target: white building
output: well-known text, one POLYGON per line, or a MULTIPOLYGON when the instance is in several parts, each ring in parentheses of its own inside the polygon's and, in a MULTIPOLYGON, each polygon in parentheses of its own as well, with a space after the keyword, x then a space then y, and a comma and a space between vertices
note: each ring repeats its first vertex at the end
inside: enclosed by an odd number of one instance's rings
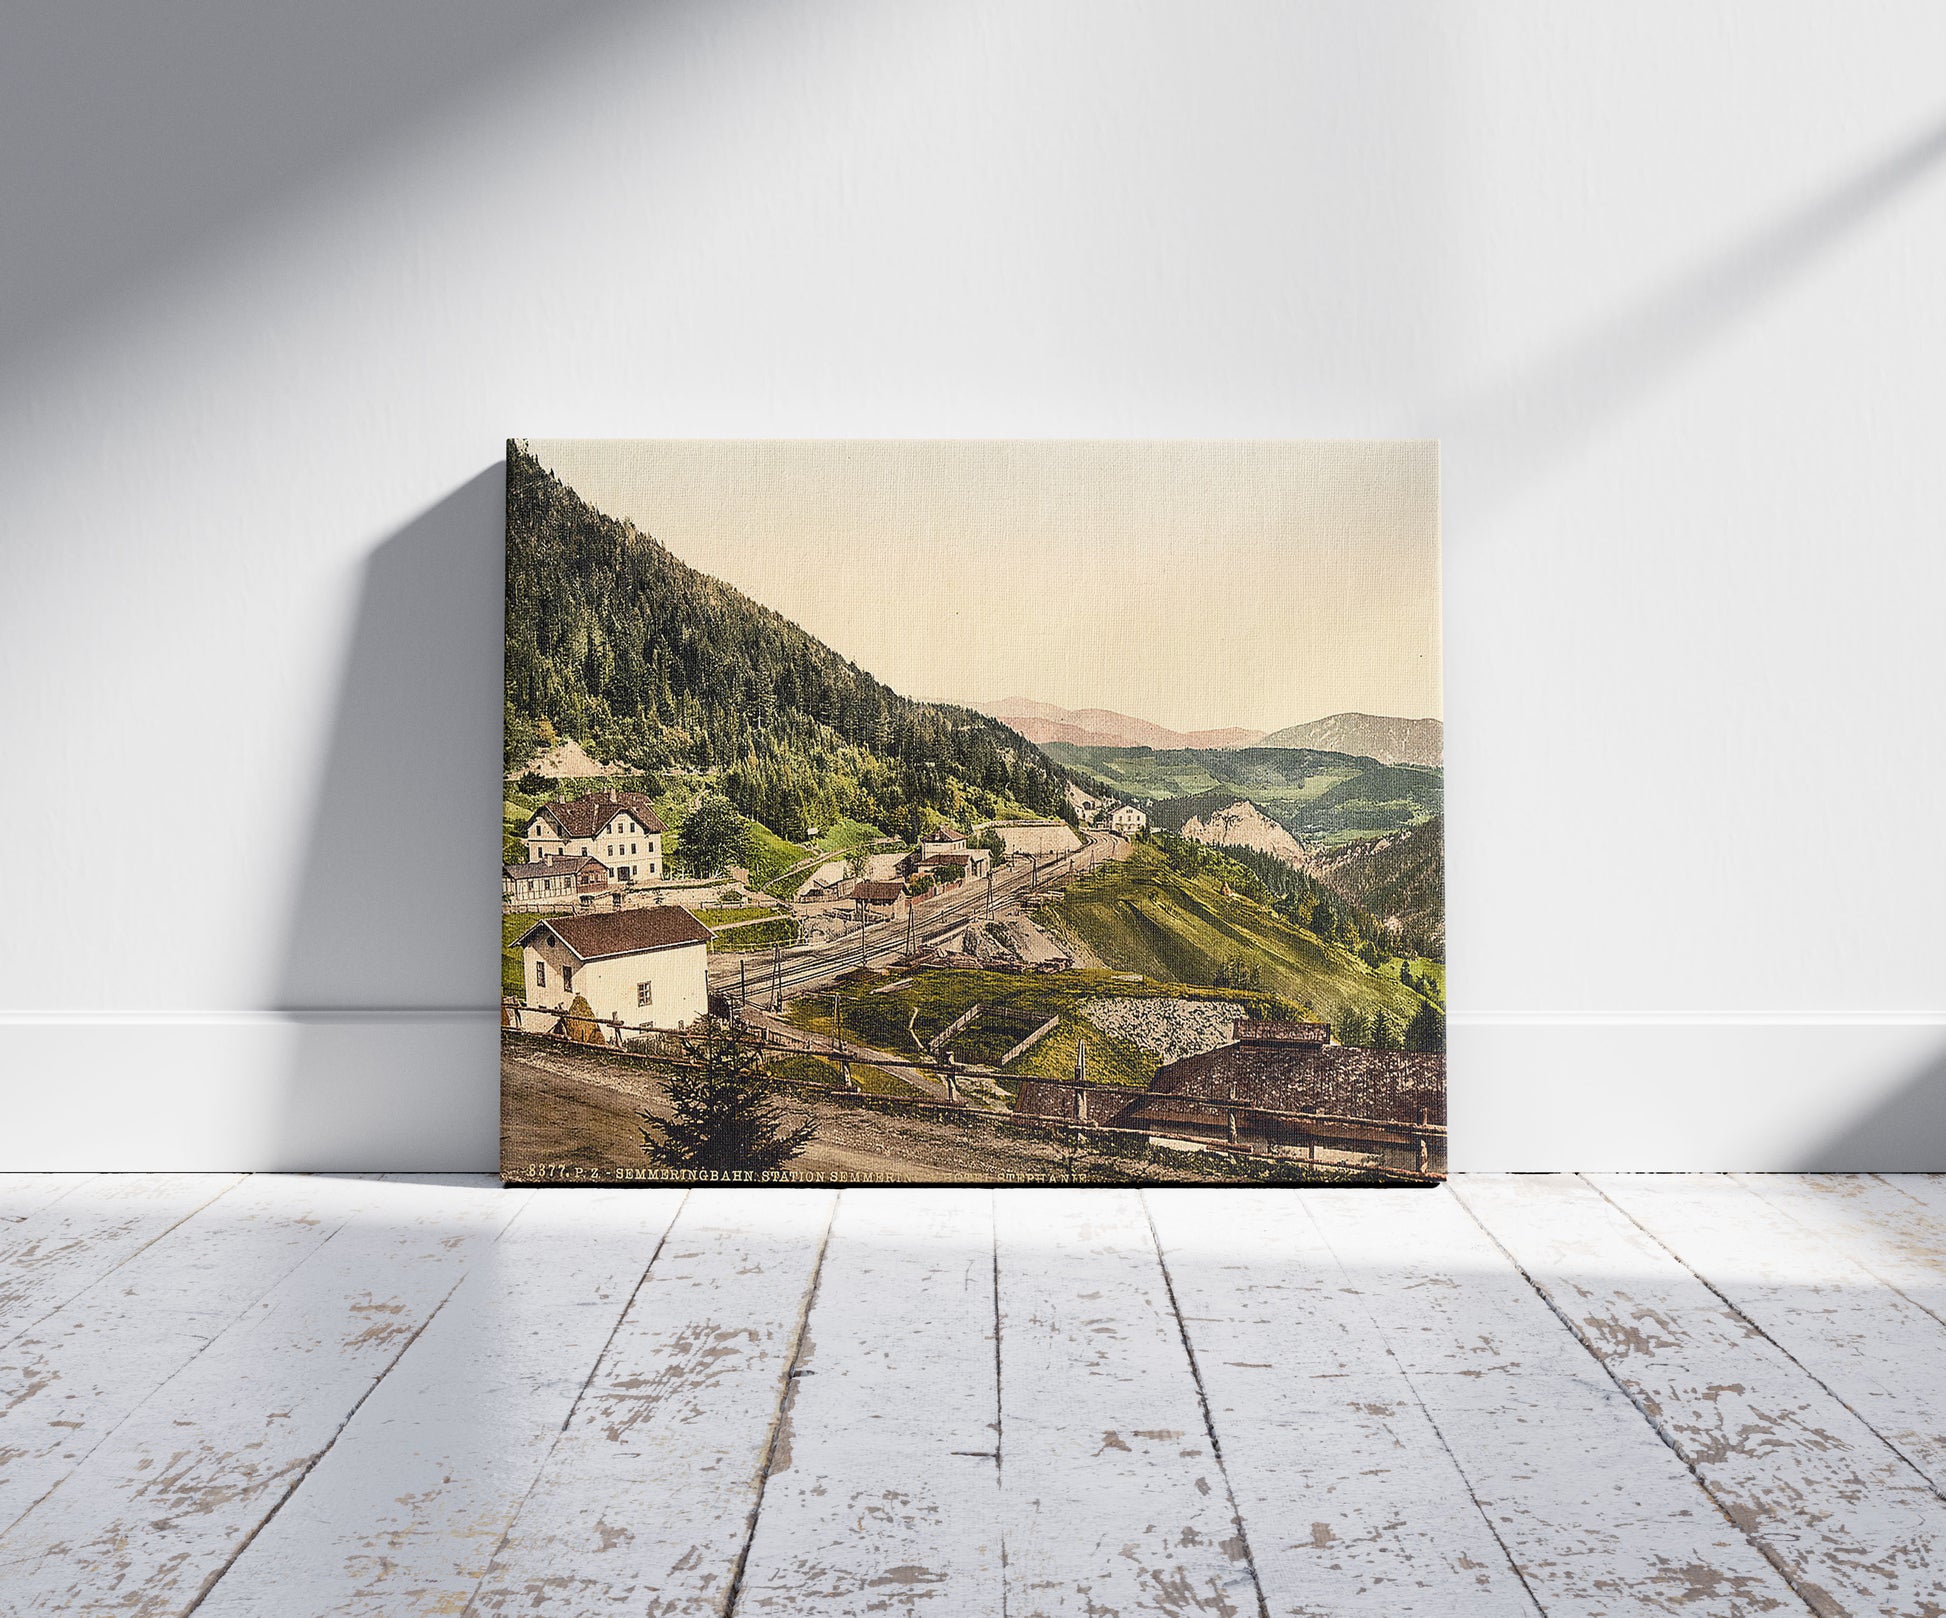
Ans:
POLYGON ((617 1018, 629 1027, 683 1028, 707 1013, 707 944, 712 931, 679 905, 554 917, 536 923, 521 939, 526 1006, 567 1012, 579 995, 597 1018, 617 1018))
POLYGON ((662 841, 667 831, 645 794, 610 791, 578 799, 546 803, 531 816, 523 834, 530 863, 561 856, 591 856, 606 865, 618 883, 660 880, 663 870, 662 841))
POLYGON ((1146 813, 1131 805, 1123 804, 1116 807, 1108 817, 1109 826, 1118 836, 1134 837, 1148 825, 1146 813))

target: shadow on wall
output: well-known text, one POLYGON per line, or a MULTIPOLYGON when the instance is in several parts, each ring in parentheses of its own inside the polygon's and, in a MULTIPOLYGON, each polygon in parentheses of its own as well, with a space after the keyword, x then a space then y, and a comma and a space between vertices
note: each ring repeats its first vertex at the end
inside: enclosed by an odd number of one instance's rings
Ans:
POLYGON ((395 5, 388 0, 337 0, 325 6, 264 6, 256 0, 190 0, 171 6, 102 5, 98 0, 41 0, 8 9, 8 49, 0 55, 0 197, 9 226, 1 262, 8 293, 0 317, 0 365, 83 324, 101 305, 220 250, 231 234, 342 170, 383 163, 385 150, 467 93, 532 67, 536 56, 578 43, 582 29, 624 10, 612 0, 469 0, 468 4, 395 5))
POLYGON ((1801 1172, 1938 1172, 1946 1167, 1946 1048, 1926 1056, 1888 1098, 1800 1156, 1789 1168, 1801 1172))
POLYGON ((468 481, 380 545, 367 561, 276 983, 276 1006, 293 1018, 292 1049, 272 1147, 278 1167, 485 1168, 494 1162, 497 1131, 498 892, 490 856, 500 838, 504 465, 496 465, 468 481), (373 1159, 374 1135, 396 1144, 396 1152, 373 1159))
POLYGON ((1485 516, 1590 442, 1613 420, 1701 359, 1717 343, 1892 205, 1909 195, 1946 160, 1946 120, 1937 120, 1891 151, 1838 181, 1717 255, 1609 315, 1579 336, 1493 388, 1455 402, 1439 422, 1446 440, 1476 453, 1449 457, 1449 493, 1463 490, 1470 516, 1485 516))

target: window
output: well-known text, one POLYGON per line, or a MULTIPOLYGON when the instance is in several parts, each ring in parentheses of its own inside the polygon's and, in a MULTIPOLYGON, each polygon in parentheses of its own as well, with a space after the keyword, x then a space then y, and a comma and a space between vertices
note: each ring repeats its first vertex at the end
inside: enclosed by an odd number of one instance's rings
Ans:
POLYGON ((545 988, 547 983, 546 970, 546 963, 538 959, 535 964, 535 980, 537 988, 545 988))
POLYGON ((638 1007, 647 1007, 653 1004, 652 982, 642 982, 637 984, 637 1001, 638 1007))
POLYGON ((562 970, 562 985, 565 992, 573 992, 573 981, 574 973, 572 967, 564 966, 562 970))
POLYGON ((635 843, 631 842, 629 845, 628 852, 632 857, 637 851, 637 847, 635 843))

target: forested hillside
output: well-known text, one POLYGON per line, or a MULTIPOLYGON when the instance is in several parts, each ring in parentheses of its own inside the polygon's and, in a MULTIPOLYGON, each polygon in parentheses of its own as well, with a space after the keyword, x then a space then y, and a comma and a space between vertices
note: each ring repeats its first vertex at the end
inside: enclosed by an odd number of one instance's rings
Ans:
POLYGON ((1304 842, 1327 843, 1409 828, 1438 814, 1442 808, 1443 771, 1431 767, 1382 764, 1371 757, 1314 750, 1258 747, 1219 750, 1082 747, 1050 743, 1049 757, 1110 793, 1145 803, 1154 822, 1177 830, 1189 819, 1244 797, 1304 842))
POLYGON ((1367 839, 1320 852, 1310 864, 1319 881, 1377 918, 1395 918, 1426 955, 1444 958, 1443 816, 1418 826, 1380 838, 1367 839))
POLYGON ((651 537, 592 508, 515 441, 507 453, 506 756, 513 769, 558 737, 573 737, 601 761, 633 771, 714 770, 737 807, 794 841, 842 816, 907 832, 933 812, 976 818, 1022 808, 1050 816, 1066 809, 1062 773, 1039 750, 1002 725, 971 710, 904 699, 780 615, 677 559, 651 537))

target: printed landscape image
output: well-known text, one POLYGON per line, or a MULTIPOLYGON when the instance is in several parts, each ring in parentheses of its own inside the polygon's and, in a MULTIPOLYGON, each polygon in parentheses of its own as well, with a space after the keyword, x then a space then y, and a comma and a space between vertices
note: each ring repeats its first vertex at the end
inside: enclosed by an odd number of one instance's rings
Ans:
POLYGON ((508 444, 502 970, 503 1177, 521 1183, 1431 1183, 1445 1174, 1445 967, 1436 446, 1425 443, 757 442, 515 441, 508 444))

